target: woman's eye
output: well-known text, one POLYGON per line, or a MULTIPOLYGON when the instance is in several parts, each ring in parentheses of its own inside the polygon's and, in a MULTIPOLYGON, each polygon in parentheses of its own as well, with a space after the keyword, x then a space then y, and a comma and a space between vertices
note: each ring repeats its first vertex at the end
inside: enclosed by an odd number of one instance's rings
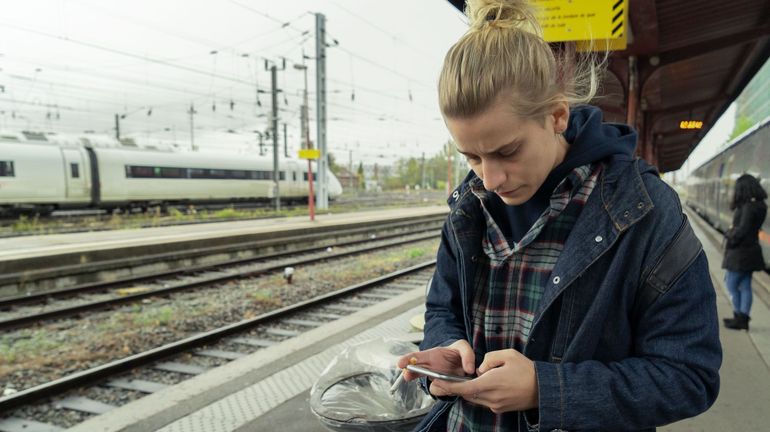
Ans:
POLYGON ((517 153, 519 148, 517 146, 517 148, 511 151, 499 152, 498 155, 503 158, 511 157, 517 153))
POLYGON ((481 160, 476 156, 465 155, 466 160, 470 163, 477 163, 481 160))

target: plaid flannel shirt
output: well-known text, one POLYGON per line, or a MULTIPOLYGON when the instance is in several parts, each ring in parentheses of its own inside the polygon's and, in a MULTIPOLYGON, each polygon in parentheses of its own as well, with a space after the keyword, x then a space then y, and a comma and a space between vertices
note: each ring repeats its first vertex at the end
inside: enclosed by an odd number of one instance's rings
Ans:
MULTIPOLYGON (((486 234, 482 241, 483 256, 479 257, 474 287, 475 294, 473 304, 473 348, 476 353, 485 353, 498 350, 513 349, 522 352, 529 336, 538 307, 548 280, 575 222, 596 184, 601 165, 588 164, 574 169, 555 189, 551 196, 549 206, 518 243, 506 238, 486 207, 487 195, 492 192, 485 191, 481 180, 476 178, 470 186, 472 191, 480 200, 487 227, 486 234)), ((451 407, 446 428, 451 431, 497 432, 513 430, 518 423, 517 412, 495 414, 487 408, 461 399, 451 407)))

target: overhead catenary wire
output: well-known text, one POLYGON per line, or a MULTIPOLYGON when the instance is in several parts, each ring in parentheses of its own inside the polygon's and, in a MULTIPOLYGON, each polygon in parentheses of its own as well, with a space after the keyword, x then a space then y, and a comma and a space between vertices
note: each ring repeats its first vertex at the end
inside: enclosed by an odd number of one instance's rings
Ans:
MULTIPOLYGON (((195 83, 189 80, 189 76, 182 75, 178 78, 163 79, 163 75, 150 74, 149 83, 138 80, 131 84, 137 88, 154 86, 167 92, 177 92, 193 96, 192 100, 198 103, 202 93, 207 95, 211 99, 212 105, 229 104, 233 106, 254 104, 254 100, 237 95, 259 94, 255 92, 244 93, 241 89, 259 87, 265 88, 267 85, 238 73, 239 69, 234 67, 230 73, 225 73, 217 59, 223 54, 229 54, 235 63, 236 58, 240 56, 240 51, 222 49, 212 60, 214 66, 207 71, 199 67, 176 64, 170 60, 156 57, 150 58, 125 50, 115 49, 109 46, 89 46, 95 44, 88 41, 78 40, 74 42, 87 47, 101 49, 120 55, 140 60, 139 64, 155 64, 180 70, 185 70, 185 72, 207 77, 209 82, 208 91, 199 92, 195 90, 195 83), (174 84, 178 84, 184 82, 190 82, 190 89, 178 87, 172 90, 169 88, 174 84), (234 84, 229 87, 220 81, 234 84), (185 69, 197 69, 197 72, 185 69)), ((383 126, 383 130, 388 127, 384 124, 399 123, 420 126, 421 120, 410 113, 406 116, 395 116, 382 112, 381 107, 366 106, 366 98, 350 97, 355 100, 355 107, 331 96, 329 106, 345 115, 330 115, 331 121, 348 124, 352 126, 358 126, 357 122, 378 120, 375 127, 383 126)), ((100 91, 95 88, 84 88, 80 90, 71 88, 60 88, 62 82, 52 81, 50 85, 56 86, 56 96, 74 100, 80 99, 83 105, 92 107, 83 109, 83 112, 111 114, 111 107, 115 108, 128 103, 127 107, 119 111, 127 111, 136 106, 152 105, 163 111, 163 104, 146 101, 137 102, 128 100, 122 104, 115 103, 111 104, 104 104, 96 100, 95 95, 99 95, 100 91)), ((352 59, 361 60, 361 56, 347 49, 341 49, 341 53, 347 51, 351 73, 350 80, 340 80, 329 77, 329 82, 339 84, 343 89, 347 88, 347 94, 366 93, 386 97, 399 102, 409 102, 409 96, 405 97, 412 89, 406 87, 403 93, 399 92, 394 94, 387 91, 368 88, 357 83, 353 74, 354 63, 352 59)), ((286 21, 264 14, 268 18, 275 22, 281 24, 275 30, 288 29, 298 34, 272 44, 273 47, 279 47, 283 44, 299 43, 304 45, 311 37, 293 25, 290 21, 286 21)), ((245 110, 234 113, 232 121, 237 123, 241 119, 248 124, 254 124, 254 118, 249 114, 249 110, 245 110)), ((284 96, 291 106, 293 100, 299 102, 299 95, 292 92, 299 89, 287 89, 284 84, 284 96)), ((187 105, 183 100, 189 101, 190 97, 184 97, 178 102, 168 103, 170 109, 176 112, 175 105, 180 107, 187 105)), ((435 108, 422 104, 418 104, 419 99, 415 99, 414 105, 422 108, 426 114, 435 112, 435 108)), ((71 39, 50 34, 44 36, 62 40, 68 43, 73 43, 71 39)), ((364 126, 360 128, 362 137, 371 127, 364 126)), ((121 83, 121 87, 127 82, 124 77, 116 77, 121 83)), ((33 88, 28 92, 32 95, 37 95, 39 90, 33 88)), ((38 110, 39 104, 24 105, 38 110)), ((51 110, 62 105, 49 103, 51 110)), ((299 46, 291 46, 289 50, 296 50, 299 46)), ((201 57, 212 54, 205 54, 197 55, 194 57, 201 57)), ((104 93, 110 92, 110 88, 105 88, 104 93)), ((27 28, 20 31, 27 31, 36 29, 27 28)), ((411 82, 409 78, 405 78, 405 82, 411 82)), ((84 72, 93 69, 83 68, 84 72)), ((200 44, 200 39, 193 41, 200 44)), ((178 39, 186 39, 183 35, 178 39)), ((112 79, 104 77, 105 81, 112 79)), ((251 53, 254 58, 259 57, 251 53)), ((174 118, 181 117, 175 114, 174 118)), ((252 108, 251 113, 256 112, 252 108)), ((334 94, 332 89, 329 93, 334 94)), ((230 3, 238 4, 234 1, 230 3)), ((286 105, 286 101, 282 105, 286 105)))

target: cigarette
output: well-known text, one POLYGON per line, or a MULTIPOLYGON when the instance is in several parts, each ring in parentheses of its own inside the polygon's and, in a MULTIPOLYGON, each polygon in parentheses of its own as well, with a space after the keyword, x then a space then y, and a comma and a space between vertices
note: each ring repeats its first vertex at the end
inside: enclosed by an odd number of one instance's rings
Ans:
POLYGON ((391 387, 390 387, 389 391, 390 395, 395 393, 397 389, 404 380, 404 369, 402 369, 399 374, 397 378, 391 387))

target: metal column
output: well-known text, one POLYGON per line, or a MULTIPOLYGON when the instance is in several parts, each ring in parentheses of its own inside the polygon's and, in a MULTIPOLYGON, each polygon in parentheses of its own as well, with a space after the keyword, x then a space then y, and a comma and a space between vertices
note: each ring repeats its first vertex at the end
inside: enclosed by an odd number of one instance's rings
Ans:
POLYGON ((328 154, 326 136, 326 89, 325 50, 326 46, 325 37, 325 15, 318 13, 316 15, 316 80, 317 102, 317 147, 320 151, 320 159, 318 159, 318 173, 317 177, 318 181, 316 205, 318 209, 328 209, 328 154))

